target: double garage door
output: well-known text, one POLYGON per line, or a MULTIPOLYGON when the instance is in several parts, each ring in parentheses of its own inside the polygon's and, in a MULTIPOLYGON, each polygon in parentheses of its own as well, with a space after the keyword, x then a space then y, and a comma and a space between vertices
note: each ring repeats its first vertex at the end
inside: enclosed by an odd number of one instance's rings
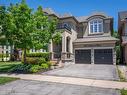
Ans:
POLYGON ((94 60, 94 64, 113 64, 113 56, 112 49, 94 49, 94 57, 91 53, 91 49, 87 49, 89 50, 75 50, 75 63, 90 64, 91 64, 91 59, 93 59, 94 60), (93 57, 95 58, 90 58, 93 57))

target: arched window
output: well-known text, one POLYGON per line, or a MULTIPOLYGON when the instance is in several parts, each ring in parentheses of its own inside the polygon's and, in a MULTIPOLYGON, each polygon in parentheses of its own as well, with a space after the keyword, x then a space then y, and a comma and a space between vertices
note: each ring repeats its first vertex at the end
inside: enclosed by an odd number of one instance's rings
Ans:
POLYGON ((91 34, 98 33, 102 33, 103 31, 103 20, 101 19, 93 19, 95 20, 91 20, 89 23, 89 33, 91 34))
POLYGON ((67 23, 62 24, 65 26, 63 27, 69 27, 69 24, 67 23))

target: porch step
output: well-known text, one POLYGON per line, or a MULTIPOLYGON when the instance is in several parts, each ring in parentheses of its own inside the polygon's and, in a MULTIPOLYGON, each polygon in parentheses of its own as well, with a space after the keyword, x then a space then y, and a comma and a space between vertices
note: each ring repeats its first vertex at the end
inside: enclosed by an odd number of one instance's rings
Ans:
POLYGON ((52 60, 50 61, 52 65, 58 65, 60 60, 56 59, 54 60, 52 60))
POLYGON ((71 59, 65 59, 61 61, 64 63, 67 62, 73 62, 73 60, 71 59))

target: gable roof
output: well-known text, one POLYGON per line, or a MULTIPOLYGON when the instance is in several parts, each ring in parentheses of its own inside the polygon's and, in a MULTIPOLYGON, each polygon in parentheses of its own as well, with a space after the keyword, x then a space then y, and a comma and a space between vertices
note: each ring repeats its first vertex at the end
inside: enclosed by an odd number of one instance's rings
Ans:
POLYGON ((89 16, 79 16, 81 17, 76 17, 76 19, 80 22, 85 22, 88 17, 89 16))
POLYGON ((101 12, 94 12, 90 15, 88 16, 84 16, 76 17, 69 13, 66 13, 62 15, 58 14, 55 12, 50 8, 44 8, 43 11, 49 15, 54 15, 59 18, 61 19, 68 18, 73 18, 75 21, 80 23, 83 22, 87 21, 87 19, 93 16, 103 16, 107 18, 113 18, 111 17, 106 15, 105 13, 101 12))

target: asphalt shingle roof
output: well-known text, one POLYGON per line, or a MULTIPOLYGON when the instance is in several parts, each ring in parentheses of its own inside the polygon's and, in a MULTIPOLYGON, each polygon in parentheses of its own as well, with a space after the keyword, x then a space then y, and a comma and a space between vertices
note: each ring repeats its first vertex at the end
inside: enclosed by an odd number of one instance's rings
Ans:
POLYGON ((111 17, 106 15, 105 13, 101 12, 93 12, 91 15, 87 16, 75 17, 71 15, 73 14, 67 13, 66 13, 62 15, 58 14, 55 12, 50 8, 44 8, 43 10, 44 12, 49 14, 50 15, 54 14, 55 15, 59 18, 73 17, 79 22, 84 22, 85 21, 90 17, 94 15, 101 15, 106 17, 107 18, 113 18, 111 17))

